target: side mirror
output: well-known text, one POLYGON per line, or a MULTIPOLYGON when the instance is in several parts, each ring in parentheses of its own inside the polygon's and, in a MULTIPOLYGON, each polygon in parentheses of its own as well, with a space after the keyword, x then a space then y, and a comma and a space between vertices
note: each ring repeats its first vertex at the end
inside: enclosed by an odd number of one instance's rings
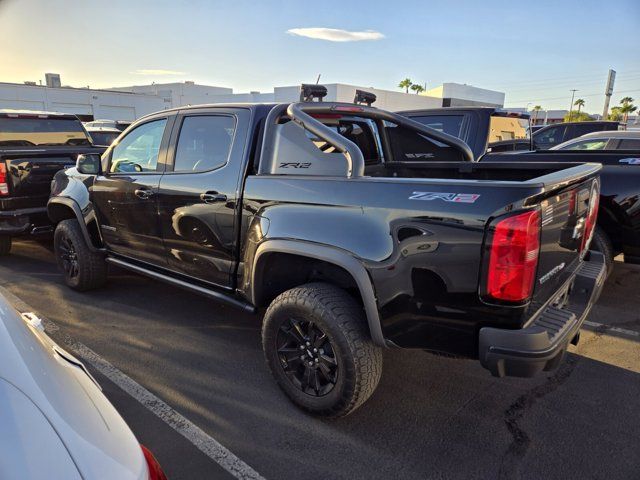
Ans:
POLYGON ((97 154, 80 154, 77 158, 76 167, 77 171, 82 174, 91 175, 96 175, 100 173, 101 163, 101 156, 97 154))

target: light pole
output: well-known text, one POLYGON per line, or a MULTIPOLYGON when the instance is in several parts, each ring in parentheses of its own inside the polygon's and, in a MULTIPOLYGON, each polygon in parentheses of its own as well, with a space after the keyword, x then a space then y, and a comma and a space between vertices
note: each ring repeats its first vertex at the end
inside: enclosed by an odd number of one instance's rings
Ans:
POLYGON ((575 89, 573 89, 571 90, 572 94, 571 101, 569 111, 569 115, 568 122, 571 122, 572 118, 572 109, 574 100, 575 92, 579 90, 575 89))

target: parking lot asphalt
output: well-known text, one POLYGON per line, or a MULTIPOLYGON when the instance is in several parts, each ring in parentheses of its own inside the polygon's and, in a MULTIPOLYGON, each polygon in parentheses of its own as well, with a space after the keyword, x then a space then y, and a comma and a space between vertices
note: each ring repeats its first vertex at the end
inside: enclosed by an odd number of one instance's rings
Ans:
MULTIPOLYGON (((475 361, 444 358, 418 351, 386 350, 380 387, 363 407, 344 419, 318 420, 293 407, 279 390, 265 365, 260 346, 260 319, 187 292, 124 271, 113 271, 106 288, 83 294, 66 289, 47 243, 16 242, 12 255, 0 259, 0 285, 60 328, 50 335, 63 345, 78 341, 177 411, 266 479, 304 478, 343 479, 366 478, 503 479, 530 478, 639 479, 640 471, 640 268, 617 263, 578 346, 573 347, 560 369, 533 379, 495 379, 475 361)), ((140 440, 155 453, 170 479, 234 478, 220 465, 143 404, 89 365, 106 393, 140 440)))

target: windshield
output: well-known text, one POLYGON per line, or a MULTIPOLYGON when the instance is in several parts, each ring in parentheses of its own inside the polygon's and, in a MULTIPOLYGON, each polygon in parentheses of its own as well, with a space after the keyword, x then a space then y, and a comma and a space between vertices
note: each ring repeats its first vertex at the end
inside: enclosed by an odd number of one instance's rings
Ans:
POLYGON ((90 142, 79 120, 55 118, 0 118, 0 146, 89 146, 90 142))

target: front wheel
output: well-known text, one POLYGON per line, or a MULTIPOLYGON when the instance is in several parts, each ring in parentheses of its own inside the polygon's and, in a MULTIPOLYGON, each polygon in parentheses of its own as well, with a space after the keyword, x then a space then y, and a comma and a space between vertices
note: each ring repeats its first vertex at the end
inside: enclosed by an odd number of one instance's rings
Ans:
POLYGON ((68 219, 61 222, 57 225, 54 235, 54 248, 57 262, 63 274, 65 282, 72 289, 82 291, 98 288, 106 282, 107 272, 107 266, 103 256, 96 252, 91 251, 87 245, 77 219, 68 219))
POLYGON ((380 379, 382 368, 382 354, 380 348, 374 345, 370 337, 362 309, 347 292, 330 284, 310 283, 284 292, 271 303, 265 315, 262 331, 263 350, 269 367, 277 382, 286 395, 298 406, 314 414, 329 417, 340 417, 348 414, 363 404, 373 393, 380 379))
POLYGON ((11 250, 12 246, 12 239, 10 236, 6 235, 0 235, 0 256, 5 256, 9 254, 11 250))

